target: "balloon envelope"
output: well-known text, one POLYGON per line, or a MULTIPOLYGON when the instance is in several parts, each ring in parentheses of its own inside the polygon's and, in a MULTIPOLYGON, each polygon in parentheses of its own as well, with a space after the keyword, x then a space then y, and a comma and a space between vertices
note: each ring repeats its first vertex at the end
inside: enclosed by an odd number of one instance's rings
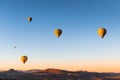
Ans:
POLYGON ((28 17, 28 22, 31 22, 32 21, 32 17, 28 17))
POLYGON ((13 47, 16 48, 16 46, 13 47))
POLYGON ((54 32, 55 35, 59 38, 62 33, 62 30, 60 29, 55 29, 54 32))
POLYGON ((106 32, 107 32, 105 28, 99 28, 98 31, 98 35, 102 38, 105 36, 106 32))
POLYGON ((28 57, 26 56, 21 56, 21 61, 25 64, 28 59, 28 57))

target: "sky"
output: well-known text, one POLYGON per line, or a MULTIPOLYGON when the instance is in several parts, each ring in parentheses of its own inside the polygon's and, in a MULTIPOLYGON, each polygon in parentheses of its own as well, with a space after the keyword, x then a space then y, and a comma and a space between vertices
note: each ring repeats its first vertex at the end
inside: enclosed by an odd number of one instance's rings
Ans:
POLYGON ((99 72, 120 72, 120 36, 119 38, 120 30, 120 0, 0 0, 0 70, 7 70, 12 68, 15 69, 20 70, 39 69, 43 69, 52 68, 68 70, 73 71, 82 70, 94 72, 94 71, 99 72), (103 39, 99 37, 97 31, 99 27, 103 27, 108 31, 103 39), (63 31, 62 35, 58 39, 54 34, 54 30, 56 29, 59 28, 63 31), (28 60, 24 65, 21 61, 20 58, 23 54, 24 55, 28 56, 28 60), (28 16, 30 16, 34 19, 30 22, 27 21, 28 16), (16 46, 16 49, 13 47, 16 46))

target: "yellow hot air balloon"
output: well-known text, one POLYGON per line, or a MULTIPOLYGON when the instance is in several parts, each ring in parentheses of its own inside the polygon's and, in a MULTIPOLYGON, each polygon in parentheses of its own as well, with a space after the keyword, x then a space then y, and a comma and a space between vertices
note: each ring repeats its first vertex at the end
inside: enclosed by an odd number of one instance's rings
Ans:
POLYGON ((28 57, 24 55, 25 56, 21 56, 21 61, 25 64, 28 59, 28 57))
POLYGON ((28 22, 31 22, 32 21, 32 17, 29 16, 28 18, 28 22))
POLYGON ((62 33, 62 30, 60 29, 55 29, 54 32, 55 35, 59 38, 62 33))
POLYGON ((98 35, 102 38, 105 36, 106 32, 107 32, 105 28, 99 28, 98 31, 98 35))

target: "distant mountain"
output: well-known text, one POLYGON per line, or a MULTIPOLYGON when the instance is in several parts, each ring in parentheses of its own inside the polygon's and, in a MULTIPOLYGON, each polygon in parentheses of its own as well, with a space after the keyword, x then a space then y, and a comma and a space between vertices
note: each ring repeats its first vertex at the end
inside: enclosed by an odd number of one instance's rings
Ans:
POLYGON ((50 68, 49 69, 43 70, 40 71, 42 72, 54 74, 64 74, 70 72, 70 71, 63 70, 50 68))
POLYGON ((23 71, 27 73, 33 73, 42 71, 39 69, 33 69, 31 70, 23 71))
POLYGON ((24 74, 24 72, 15 70, 13 69, 11 69, 7 71, 0 72, 0 75, 12 76, 17 75, 24 74))
POLYGON ((57 69, 51 68, 45 70, 35 69, 24 71, 17 70, 11 69, 7 71, 1 72, 0 73, 0 80, 120 80, 120 73, 99 73, 95 72, 79 71, 69 71, 57 69))
POLYGON ((27 73, 44 73, 57 74, 64 74, 70 72, 70 71, 63 70, 51 68, 47 68, 49 69, 42 70, 38 69, 34 69, 25 71, 27 73))

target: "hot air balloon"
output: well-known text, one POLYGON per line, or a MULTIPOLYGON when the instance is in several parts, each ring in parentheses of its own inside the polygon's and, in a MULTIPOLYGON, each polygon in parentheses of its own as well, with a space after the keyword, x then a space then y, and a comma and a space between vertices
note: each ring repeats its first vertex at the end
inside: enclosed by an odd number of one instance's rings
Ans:
POLYGON ((16 48, 16 46, 13 47, 16 48))
POLYGON ((98 31, 98 35, 102 38, 105 36, 106 32, 107 32, 105 28, 99 28, 98 31))
POLYGON ((55 35, 59 38, 62 33, 62 30, 60 29, 55 29, 54 32, 55 35))
POLYGON ((21 56, 21 60, 23 63, 24 65, 28 59, 28 57, 24 55, 25 56, 21 56))
POLYGON ((31 22, 32 21, 32 17, 29 16, 28 18, 28 22, 31 22))

